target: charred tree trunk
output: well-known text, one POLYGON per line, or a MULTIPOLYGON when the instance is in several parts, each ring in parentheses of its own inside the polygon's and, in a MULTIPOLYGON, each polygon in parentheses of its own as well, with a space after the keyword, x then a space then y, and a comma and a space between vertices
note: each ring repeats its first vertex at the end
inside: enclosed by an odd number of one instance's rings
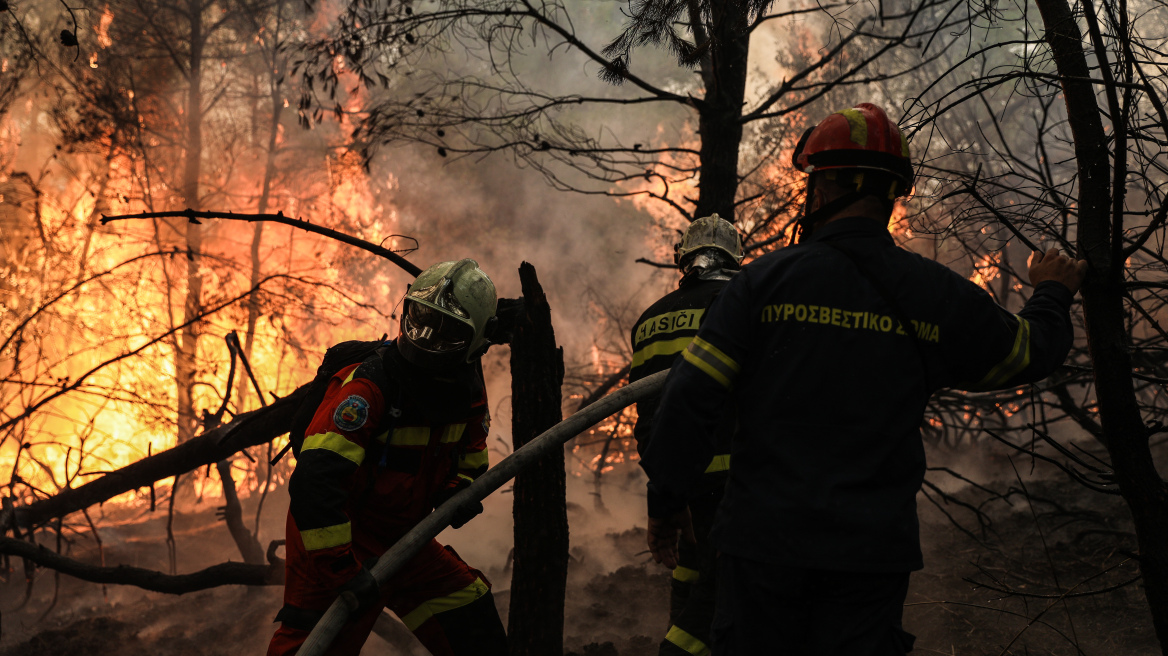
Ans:
MULTIPOLYGON (((1037 0, 1064 92, 1078 167, 1078 246, 1081 257, 1087 258, 1091 271, 1082 288, 1089 348, 1093 363, 1101 427, 1116 479, 1133 516, 1139 547, 1139 563, 1156 633, 1164 651, 1168 655, 1168 491, 1155 469, 1149 446, 1150 434, 1142 419, 1133 384, 1130 340, 1125 323, 1123 272, 1125 264, 1113 236, 1123 234, 1114 223, 1123 219, 1112 203, 1112 193, 1120 193, 1109 182, 1109 141, 1102 122, 1081 32, 1066 0, 1037 0)), ((1107 67, 1106 52, 1100 52, 1102 37, 1094 39, 1102 69, 1107 67)), ((1085 7, 1089 23, 1094 20, 1092 7, 1085 7)), ((1116 158, 1126 157, 1126 152, 1114 152, 1116 158)))
MULTIPOLYGON (((203 0, 189 0, 187 5, 190 21, 190 51, 188 63, 189 89, 185 112, 187 134, 182 183, 182 192, 187 208, 200 210, 199 183, 201 172, 202 128, 202 90, 201 67, 205 42, 202 21, 203 0)), ((193 398, 199 328, 195 323, 181 331, 176 357, 177 413, 177 437, 179 444, 195 436, 197 424, 193 398)), ((200 314, 202 283, 200 271, 203 234, 201 225, 189 222, 185 227, 187 266, 187 287, 184 307, 185 321, 200 314)))
MULTIPOLYGON (((700 188, 694 215, 695 219, 715 213, 733 223, 735 215, 735 199, 739 183, 738 170, 739 153, 743 130, 742 111, 745 95, 750 32, 748 22, 749 6, 741 0, 733 0, 723 3, 712 3, 713 12, 708 39, 710 54, 702 63, 702 77, 706 87, 705 99, 698 105, 700 144, 700 188)), ((705 31, 695 27, 695 38, 700 40, 705 31)))
MULTIPOLYGON (((517 476, 514 485, 513 509, 515 544, 509 619, 510 653, 514 656, 560 656, 563 652, 564 605, 569 545, 565 490, 565 463, 561 448, 555 456, 546 458, 536 467, 517 476)), ((515 450, 562 420, 561 389, 564 374, 562 349, 557 347, 548 303, 532 265, 524 261, 519 270, 526 307, 516 323, 511 349, 513 437, 515 450)))

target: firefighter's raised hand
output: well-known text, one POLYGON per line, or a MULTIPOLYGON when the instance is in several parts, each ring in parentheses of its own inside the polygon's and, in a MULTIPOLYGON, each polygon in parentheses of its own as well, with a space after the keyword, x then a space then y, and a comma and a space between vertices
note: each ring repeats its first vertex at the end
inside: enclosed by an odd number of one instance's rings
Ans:
POLYGON ((1031 283, 1036 286, 1042 282, 1050 280, 1062 283, 1074 294, 1078 291, 1087 273, 1087 262, 1083 260, 1074 260, 1060 253, 1059 248, 1052 248, 1044 254, 1038 250, 1033 253, 1029 268, 1029 275, 1031 283))
POLYGON ((648 517, 648 547, 655 561, 671 569, 677 567, 679 557, 678 552, 679 536, 691 543, 696 543, 690 512, 687 508, 665 518, 648 517))

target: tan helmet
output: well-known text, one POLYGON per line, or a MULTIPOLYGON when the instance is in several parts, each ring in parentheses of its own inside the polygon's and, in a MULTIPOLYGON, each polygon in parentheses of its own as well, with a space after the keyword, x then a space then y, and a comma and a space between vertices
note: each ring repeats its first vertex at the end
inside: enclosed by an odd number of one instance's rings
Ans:
POLYGON ((702 249, 713 248, 720 250, 730 257, 736 265, 740 265, 744 257, 744 251, 741 237, 734 225, 723 219, 716 213, 709 216, 700 218, 692 222, 686 230, 679 244, 675 245, 675 264, 682 265, 688 256, 702 249))
POLYGON ((405 297, 401 317, 401 332, 398 342, 398 349, 406 359, 419 366, 434 369, 440 369, 475 360, 483 354, 489 345, 486 334, 489 325, 495 316, 497 303, 496 290, 491 280, 479 267, 475 260, 467 259, 443 262, 431 266, 421 273, 410 286, 405 297))

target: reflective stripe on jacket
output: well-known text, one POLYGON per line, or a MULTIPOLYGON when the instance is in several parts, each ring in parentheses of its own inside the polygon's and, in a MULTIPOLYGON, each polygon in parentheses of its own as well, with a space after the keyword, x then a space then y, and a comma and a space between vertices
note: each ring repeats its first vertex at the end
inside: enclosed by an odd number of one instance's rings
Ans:
POLYGON ((718 296, 668 380, 643 464, 650 477, 650 516, 661 517, 677 510, 709 461, 695 455, 710 450, 709 435, 722 404, 732 398, 738 413, 730 478, 713 534, 718 550, 745 558, 809 568, 862 571, 906 571, 922 567, 915 502, 926 468, 919 428, 929 395, 944 387, 978 390, 1002 389, 1044 378, 1064 361, 1074 336, 1068 312, 1073 297, 1065 286, 1054 282, 1040 283, 1017 316, 998 306, 984 290, 940 264, 897 247, 882 224, 858 217, 838 220, 817 231, 806 243, 771 253, 746 266, 718 296), (880 277, 875 285, 863 271, 880 277), (890 303, 877 288, 894 296, 890 303))
POLYGON ((380 553, 431 511, 437 494, 464 479, 472 480, 488 468, 486 439, 490 428, 485 393, 482 389, 451 388, 463 398, 417 399, 418 390, 402 384, 401 399, 384 400, 380 381, 397 373, 380 369, 401 365, 397 358, 387 357, 345 367, 332 377, 323 400, 309 426, 290 484, 290 513, 322 585, 343 583, 359 569, 351 548, 354 539, 364 541, 368 551, 380 553), (439 422, 422 410, 423 406, 443 406, 444 415, 439 422), (400 402, 399 415, 389 422, 384 415, 400 402))
MULTIPOLYGON (((677 358, 684 352, 697 333, 708 307, 728 281, 724 279, 704 280, 694 275, 682 279, 679 289, 670 292, 646 309, 634 325, 630 335, 633 352, 630 373, 630 383, 652 374, 669 369, 677 358)), ((643 454, 649 442, 654 416, 660 400, 659 395, 637 402, 638 415, 634 430, 638 451, 643 454)), ((730 427, 721 428, 718 449, 709 451, 710 456, 729 454, 730 427)), ((727 458, 719 461, 717 467, 709 460, 711 471, 724 471, 727 458)))

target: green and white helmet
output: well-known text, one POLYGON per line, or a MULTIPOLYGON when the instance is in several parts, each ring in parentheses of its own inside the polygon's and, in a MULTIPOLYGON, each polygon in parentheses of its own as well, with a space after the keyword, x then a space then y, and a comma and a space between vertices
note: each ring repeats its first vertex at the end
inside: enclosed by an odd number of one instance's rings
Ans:
POLYGON ((717 213, 694 220, 686 230, 680 242, 676 246, 675 263, 684 268, 687 257, 703 249, 710 248, 718 249, 731 258, 736 268, 744 258, 744 251, 741 237, 734 225, 723 219, 717 213))
POLYGON ((443 369, 480 358, 489 345, 486 335, 488 325, 495 316, 497 300, 494 284, 473 259, 433 264, 419 275, 406 292, 401 318, 401 332, 398 342, 398 349, 406 359, 419 366, 431 369, 443 369))

